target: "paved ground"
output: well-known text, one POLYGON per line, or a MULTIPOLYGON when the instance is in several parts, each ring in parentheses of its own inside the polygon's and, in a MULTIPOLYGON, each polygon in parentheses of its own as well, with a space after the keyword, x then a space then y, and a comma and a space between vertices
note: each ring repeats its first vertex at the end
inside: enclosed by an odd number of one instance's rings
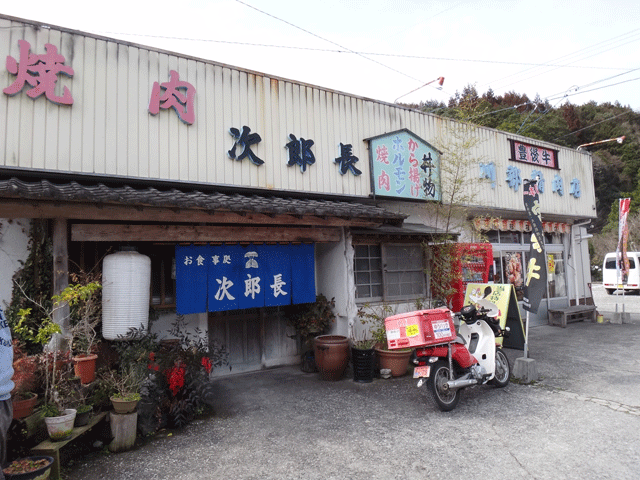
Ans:
POLYGON ((597 307, 598 311, 607 319, 611 319, 615 312, 621 313, 624 312, 631 322, 640 322, 640 295, 628 292, 624 295, 622 291, 617 291, 612 295, 607 294, 602 284, 594 284, 592 288, 594 303, 597 307))
MULTIPOLYGON (((133 451, 89 457, 66 472, 68 480, 93 479, 305 479, 516 479, 639 479, 640 471, 640 324, 596 324, 579 322, 564 328, 544 326, 530 328, 530 357, 535 359, 540 379, 535 385, 511 384, 504 389, 481 387, 466 390, 456 411, 441 413, 409 376, 360 385, 347 378, 337 382, 321 381, 317 374, 304 374, 294 367, 218 379, 219 399, 216 417, 199 421, 178 433, 161 432, 153 441, 133 451)), ((506 350, 512 362, 522 352, 506 350)))

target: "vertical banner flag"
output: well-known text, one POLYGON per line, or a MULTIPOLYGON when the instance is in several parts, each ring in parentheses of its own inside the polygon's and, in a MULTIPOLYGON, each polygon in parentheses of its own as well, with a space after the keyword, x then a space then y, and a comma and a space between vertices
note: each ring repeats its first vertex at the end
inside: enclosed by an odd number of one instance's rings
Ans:
POLYGON ((531 239, 529 255, 526 270, 526 275, 524 285, 523 309, 537 314, 540 301, 543 297, 546 290, 547 280, 546 264, 544 253, 544 236, 541 218, 537 180, 528 180, 524 179, 524 204, 531 226, 531 239))
POLYGON ((616 251, 616 256, 617 260, 616 264, 617 274, 617 279, 618 283, 626 283, 630 267, 629 260, 627 254, 628 228, 627 219, 630 207, 630 198, 626 198, 622 199, 619 199, 619 239, 616 251))

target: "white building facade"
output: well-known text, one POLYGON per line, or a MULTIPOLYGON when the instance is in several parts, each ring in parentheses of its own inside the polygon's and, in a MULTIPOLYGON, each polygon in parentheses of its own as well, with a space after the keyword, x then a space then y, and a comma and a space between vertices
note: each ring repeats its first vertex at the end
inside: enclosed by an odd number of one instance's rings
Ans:
MULTIPOLYGON (((531 235, 523 205, 522 179, 540 177, 540 201, 550 268, 548 298, 533 321, 546 322, 546 310, 589 295, 589 259, 584 225, 596 215, 591 155, 492 129, 464 125, 431 114, 200 59, 30 21, 0 15, 0 87, 0 263, 7 274, 0 286, 0 301, 11 301, 11 283, 7 280, 26 256, 26 233, 32 219, 47 219, 54 233, 54 255, 89 268, 106 253, 130 245, 152 258, 151 304, 162 317, 153 327, 161 331, 180 305, 181 259, 176 258, 176 246, 277 245, 312 245, 313 266, 309 272, 316 293, 336 298, 336 333, 348 335, 361 303, 387 302, 397 311, 411 309, 416 299, 429 300, 429 280, 422 243, 436 241, 442 229, 424 206, 447 201, 447 152, 459 132, 474 140, 465 152, 464 185, 473 194, 465 205, 471 228, 458 232, 465 241, 491 241, 493 248, 492 280, 497 283, 522 282, 512 271, 517 261, 523 273, 531 235)), ((229 310, 207 304, 203 311, 188 314, 189 323, 228 345, 237 372, 299 361, 299 353, 281 304, 241 302, 229 310)))

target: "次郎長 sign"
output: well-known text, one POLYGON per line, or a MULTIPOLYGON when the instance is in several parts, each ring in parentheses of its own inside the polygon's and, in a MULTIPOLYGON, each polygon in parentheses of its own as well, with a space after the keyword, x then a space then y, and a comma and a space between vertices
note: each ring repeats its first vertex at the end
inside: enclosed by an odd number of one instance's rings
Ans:
POLYGON ((200 313, 210 311, 221 311, 314 302, 316 298, 314 260, 314 244, 278 245, 251 245, 190 246, 176 246, 176 309, 178 314, 200 313))

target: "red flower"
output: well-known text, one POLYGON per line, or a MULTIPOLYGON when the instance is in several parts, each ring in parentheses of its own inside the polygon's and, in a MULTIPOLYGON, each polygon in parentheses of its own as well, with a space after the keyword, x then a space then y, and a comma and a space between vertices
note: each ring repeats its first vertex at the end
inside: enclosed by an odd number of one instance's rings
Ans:
POLYGON ((202 366, 204 367, 208 375, 211 372, 212 366, 210 359, 207 357, 203 357, 201 361, 202 366))
POLYGON ((181 389, 183 388, 184 384, 186 369, 184 365, 178 362, 175 366, 167 371, 167 378, 169 385, 171 391, 174 396, 178 394, 181 389))

